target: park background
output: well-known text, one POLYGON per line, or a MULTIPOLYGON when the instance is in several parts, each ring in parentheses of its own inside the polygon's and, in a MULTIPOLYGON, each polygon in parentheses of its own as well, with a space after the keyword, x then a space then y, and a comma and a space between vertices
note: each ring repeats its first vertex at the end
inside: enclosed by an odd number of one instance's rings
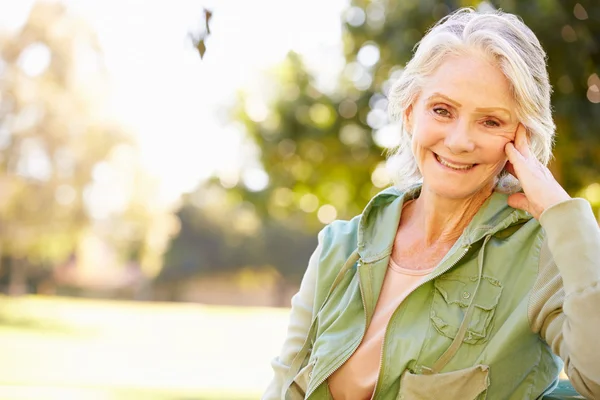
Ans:
POLYGON ((316 233, 334 219, 347 219, 361 212, 370 197, 390 184, 386 151, 397 145, 397 126, 388 120, 386 93, 410 57, 414 45, 430 25, 457 7, 500 8, 520 15, 540 39, 547 52, 557 136, 551 171, 571 195, 587 198, 600 218, 600 5, 597 1, 541 0, 522 1, 410 0, 151 0, 68 0, 49 2, 0 0, 0 399, 257 399, 270 378, 269 360, 277 354, 285 334, 288 308, 316 242, 316 233))

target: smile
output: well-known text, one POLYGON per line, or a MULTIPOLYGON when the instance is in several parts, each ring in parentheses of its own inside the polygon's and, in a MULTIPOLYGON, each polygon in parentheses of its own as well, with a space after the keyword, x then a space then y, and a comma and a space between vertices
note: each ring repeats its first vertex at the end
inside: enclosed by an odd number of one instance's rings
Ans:
POLYGON ((452 162, 439 156, 438 154, 434 153, 434 155, 437 161, 443 166, 456 171, 466 171, 471 169, 478 164, 465 164, 452 162))

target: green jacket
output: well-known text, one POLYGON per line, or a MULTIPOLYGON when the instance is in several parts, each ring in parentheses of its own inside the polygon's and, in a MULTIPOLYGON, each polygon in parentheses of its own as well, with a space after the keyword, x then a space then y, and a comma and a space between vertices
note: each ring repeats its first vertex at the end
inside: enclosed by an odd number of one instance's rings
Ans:
MULTIPOLYGON (((505 194, 493 193, 476 215, 449 252, 423 283, 406 298, 391 317, 385 335, 379 377, 374 396, 376 400, 417 399, 535 399, 552 390, 563 366, 575 388, 587 398, 600 398, 600 260, 600 230, 589 205, 584 199, 572 199, 554 206, 544 212, 539 222, 525 212, 508 207, 505 194)), ((371 200, 362 214, 349 221, 336 221, 320 231, 318 247, 311 258, 299 291, 293 298, 288 333, 280 355, 272 361, 275 376, 262 399, 331 399, 326 379, 349 358, 361 341, 375 308, 388 264, 404 200, 418 197, 420 187, 415 187, 403 194, 395 188, 386 189, 371 200)))

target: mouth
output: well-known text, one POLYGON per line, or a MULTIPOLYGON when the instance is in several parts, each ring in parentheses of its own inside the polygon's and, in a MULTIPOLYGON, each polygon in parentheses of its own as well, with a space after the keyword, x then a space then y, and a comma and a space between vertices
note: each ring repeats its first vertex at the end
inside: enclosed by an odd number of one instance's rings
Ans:
POLYGON ((454 171, 467 171, 473 169, 477 164, 472 164, 460 163, 453 161, 451 161, 447 159, 442 157, 435 153, 433 153, 435 158, 438 162, 438 163, 444 167, 454 171))

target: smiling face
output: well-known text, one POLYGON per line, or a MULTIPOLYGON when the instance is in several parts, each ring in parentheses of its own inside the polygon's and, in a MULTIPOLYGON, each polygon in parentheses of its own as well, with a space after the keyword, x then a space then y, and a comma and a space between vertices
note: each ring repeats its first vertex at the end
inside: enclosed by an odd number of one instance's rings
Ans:
POLYGON ((445 198, 464 199, 479 195, 489 196, 506 162, 505 145, 514 139, 518 123, 515 103, 511 95, 509 82, 499 68, 479 56, 471 55, 462 57, 448 57, 437 69, 433 75, 427 77, 417 100, 406 112, 407 129, 412 133, 412 150, 423 178, 423 188, 445 198))

